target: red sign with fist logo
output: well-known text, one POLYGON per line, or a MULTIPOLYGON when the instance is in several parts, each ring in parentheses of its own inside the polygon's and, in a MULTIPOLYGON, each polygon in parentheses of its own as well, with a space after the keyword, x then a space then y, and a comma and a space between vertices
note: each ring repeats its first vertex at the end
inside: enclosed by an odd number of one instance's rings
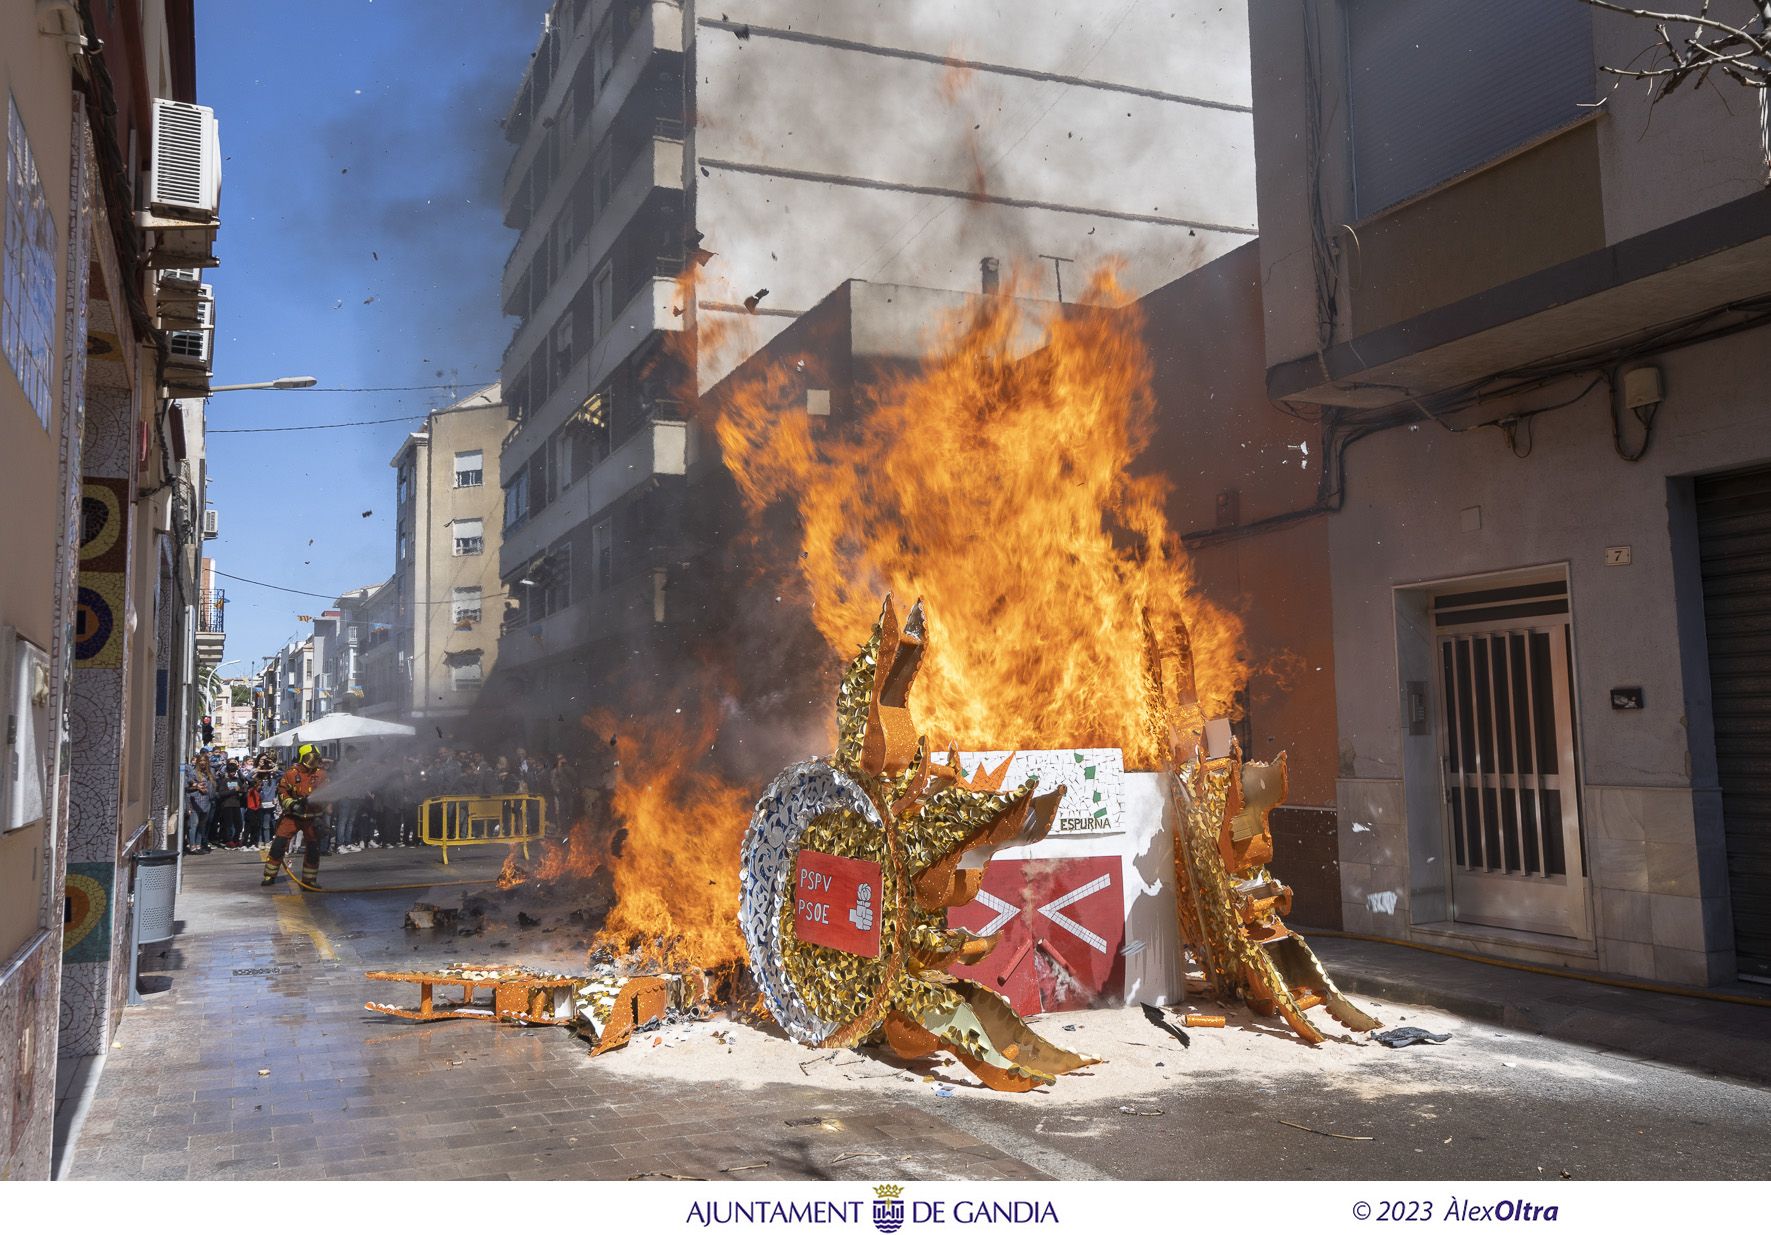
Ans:
POLYGON ((880 864, 837 856, 802 848, 795 872, 795 929, 798 939, 869 958, 880 954, 882 881, 880 864))

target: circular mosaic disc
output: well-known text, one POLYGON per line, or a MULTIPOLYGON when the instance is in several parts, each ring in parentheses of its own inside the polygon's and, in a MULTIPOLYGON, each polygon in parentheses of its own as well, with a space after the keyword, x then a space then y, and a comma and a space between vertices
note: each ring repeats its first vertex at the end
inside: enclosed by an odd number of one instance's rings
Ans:
POLYGON ((873 924, 879 952, 872 958, 800 938, 795 928, 796 880, 801 877, 800 849, 859 864, 877 863, 886 879, 891 879, 883 822, 873 801, 854 778, 820 759, 790 766, 774 780, 757 803, 741 849, 740 920, 752 972, 771 1016, 796 1042, 818 1045, 855 1026, 856 1017, 872 1005, 898 950, 893 888, 874 889, 868 897, 884 921, 873 924))

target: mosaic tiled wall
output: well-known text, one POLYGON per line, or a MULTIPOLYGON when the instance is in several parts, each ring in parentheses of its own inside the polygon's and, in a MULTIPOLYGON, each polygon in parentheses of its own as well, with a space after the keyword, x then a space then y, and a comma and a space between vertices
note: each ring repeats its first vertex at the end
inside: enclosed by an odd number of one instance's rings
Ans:
MULTIPOLYGON (((43 890, 42 920, 46 928, 11 959, 0 959, 0 1092, 0 1179, 43 1179, 49 1175, 52 1156, 61 968, 60 942, 67 855, 65 839, 70 784, 67 742, 57 739, 50 821, 52 843, 43 890)), ((63 480, 63 503, 56 529, 55 621, 50 649, 52 717, 65 722, 69 699, 79 524, 88 299, 94 158, 80 97, 74 96, 69 202, 75 203, 76 218, 67 231, 62 321, 63 338, 81 344, 62 348, 59 391, 58 474, 63 480)), ((53 736, 65 740, 65 729, 53 736)))
MULTIPOLYGON (((78 874, 89 897, 105 897, 107 919, 63 952, 59 1054, 63 1057, 104 1053, 122 1006, 121 986, 127 972, 127 870, 120 864, 119 827, 127 719, 125 669, 135 640, 130 634, 132 483, 135 402, 120 364, 93 360, 87 371, 79 584, 79 619, 76 625, 70 727, 73 756, 68 836, 69 886, 78 874)), ((107 302, 92 303, 92 330, 100 333, 113 324, 107 302)))
POLYGON ((0 1179, 42 1179, 48 1176, 52 1150, 56 1044, 53 1019, 44 1013, 53 1007, 55 976, 58 963, 53 932, 37 935, 0 974, 0 1090, 0 1179))

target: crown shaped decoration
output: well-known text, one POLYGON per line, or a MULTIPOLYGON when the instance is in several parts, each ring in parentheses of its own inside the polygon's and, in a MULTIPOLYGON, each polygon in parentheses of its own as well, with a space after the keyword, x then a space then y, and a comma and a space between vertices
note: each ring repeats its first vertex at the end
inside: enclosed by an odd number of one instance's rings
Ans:
POLYGON ((876 1197, 883 1199, 895 1199, 900 1198, 904 1190, 902 1186, 894 1184, 881 1184, 874 1187, 876 1197))

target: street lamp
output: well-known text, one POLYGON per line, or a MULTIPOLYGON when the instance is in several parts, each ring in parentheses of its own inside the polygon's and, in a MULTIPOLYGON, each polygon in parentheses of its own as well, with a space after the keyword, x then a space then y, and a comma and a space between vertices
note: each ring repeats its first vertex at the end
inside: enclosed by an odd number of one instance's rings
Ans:
POLYGON ((263 382, 210 386, 210 394, 232 391, 261 390, 285 390, 311 388, 317 384, 317 378, 310 376, 295 376, 279 378, 263 382))

